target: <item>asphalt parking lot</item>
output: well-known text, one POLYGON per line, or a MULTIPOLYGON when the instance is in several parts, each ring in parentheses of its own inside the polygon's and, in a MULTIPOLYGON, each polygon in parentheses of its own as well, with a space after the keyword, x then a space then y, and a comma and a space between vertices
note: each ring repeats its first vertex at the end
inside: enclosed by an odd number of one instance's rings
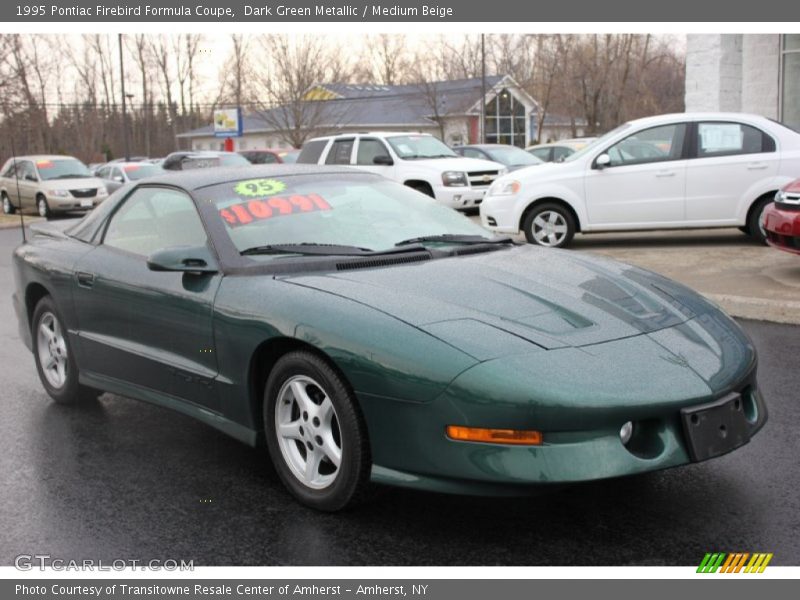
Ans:
MULTIPOLYGON (((10 565, 18 554, 45 554, 66 559, 181 559, 216 565, 696 565, 707 551, 774 552, 773 565, 800 564, 798 530, 800 472, 797 468, 797 433, 800 422, 800 327, 742 320, 760 352, 760 383, 770 410, 770 422, 745 448, 712 461, 642 476, 573 486, 535 497, 504 499, 458 497, 385 488, 371 504, 340 515, 321 514, 296 504, 283 489, 262 451, 254 450, 180 414, 106 393, 98 402, 69 409, 50 403, 37 378, 33 360, 18 338, 11 300, 10 252, 19 241, 19 230, 0 230, 0 362, 3 379, 0 425, 1 514, 0 564, 10 565)), ((576 248, 639 256, 640 243, 586 237, 577 241, 576 248)), ((725 242, 738 252, 736 242, 725 242)))

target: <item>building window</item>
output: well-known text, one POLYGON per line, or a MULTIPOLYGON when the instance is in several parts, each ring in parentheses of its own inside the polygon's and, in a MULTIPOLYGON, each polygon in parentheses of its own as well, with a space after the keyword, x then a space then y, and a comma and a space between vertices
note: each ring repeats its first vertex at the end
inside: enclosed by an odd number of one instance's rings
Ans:
POLYGON ((800 34, 783 34, 781 60, 782 65, 781 80, 781 121, 790 127, 800 131, 800 34))
POLYGON ((513 145, 524 148, 526 144, 525 127, 525 106, 511 94, 508 89, 502 89, 495 97, 486 104, 485 111, 485 135, 487 143, 496 143, 513 145))

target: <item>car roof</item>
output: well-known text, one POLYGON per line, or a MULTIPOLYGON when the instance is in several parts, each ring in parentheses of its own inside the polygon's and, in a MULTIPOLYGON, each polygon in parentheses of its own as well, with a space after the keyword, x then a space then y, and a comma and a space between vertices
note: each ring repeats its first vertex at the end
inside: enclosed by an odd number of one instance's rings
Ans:
POLYGON ((359 176, 371 176, 382 180, 382 176, 356 169, 329 165, 295 164, 278 163, 266 165, 246 165, 231 167, 216 167, 183 171, 166 172, 146 179, 147 184, 175 185, 188 190, 195 190, 210 186, 247 179, 275 178, 285 176, 340 174, 351 174, 359 176))
POLYGON ((13 158, 17 161, 24 160, 40 161, 71 160, 79 160, 73 156, 69 155, 50 155, 42 154, 40 155, 29 155, 17 156, 13 158))
POLYGON ((409 135, 434 137, 430 133, 415 131, 361 131, 357 132, 341 133, 330 135, 316 137, 307 141, 325 140, 344 137, 366 136, 387 137, 409 135))

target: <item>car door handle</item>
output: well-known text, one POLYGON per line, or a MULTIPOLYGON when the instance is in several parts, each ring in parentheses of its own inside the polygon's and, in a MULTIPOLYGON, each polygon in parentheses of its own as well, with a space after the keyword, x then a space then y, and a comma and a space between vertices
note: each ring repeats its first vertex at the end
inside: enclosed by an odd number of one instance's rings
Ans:
POLYGON ((669 171, 663 170, 665 171, 660 171, 656 172, 656 177, 674 177, 676 173, 675 171, 669 171))
POLYGON ((76 278, 79 286, 87 288, 91 288, 93 285, 95 277, 94 274, 86 272, 76 272, 76 278))
POLYGON ((747 169, 750 170, 762 170, 767 168, 769 166, 765 163, 761 162, 756 162, 758 163, 750 163, 747 165, 747 169))

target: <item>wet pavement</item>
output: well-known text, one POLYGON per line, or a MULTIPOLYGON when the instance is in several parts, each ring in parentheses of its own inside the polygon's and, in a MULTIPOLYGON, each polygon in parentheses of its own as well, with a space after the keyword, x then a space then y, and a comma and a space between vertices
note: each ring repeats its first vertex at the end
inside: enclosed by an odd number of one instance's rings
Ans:
POLYGON ((800 327, 748 321, 741 322, 760 351, 759 380, 770 410, 770 422, 748 445, 733 453, 711 461, 647 475, 574 486, 533 497, 506 499, 459 497, 384 488, 370 504, 339 515, 322 514, 298 505, 283 489, 265 455, 187 417, 137 401, 107 394, 94 403, 71 408, 51 403, 37 380, 33 359, 18 338, 11 300, 10 251, 19 241, 19 231, 0 231, 0 475, 0 565, 10 565, 18 554, 45 554, 64 559, 184 559, 203 565, 697 565, 706 551, 773 552, 773 565, 800 565, 800 471, 798 467, 800 410, 800 327))

